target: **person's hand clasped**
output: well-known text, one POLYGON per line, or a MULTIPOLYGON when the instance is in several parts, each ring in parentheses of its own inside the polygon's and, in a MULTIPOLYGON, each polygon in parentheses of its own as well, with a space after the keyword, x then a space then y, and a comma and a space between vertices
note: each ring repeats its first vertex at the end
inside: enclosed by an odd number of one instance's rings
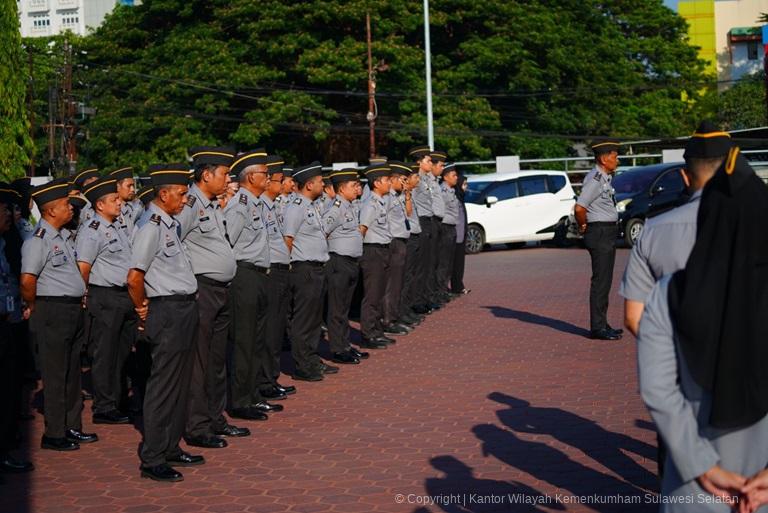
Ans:
POLYGON ((135 308, 135 310, 141 321, 146 321, 148 310, 149 301, 148 299, 144 299, 141 306, 135 308))
POLYGON ((697 481, 704 490, 719 498, 729 501, 732 505, 735 511, 743 511, 745 501, 742 490, 747 481, 747 479, 739 474, 726 470, 716 465, 697 478, 697 481))
POLYGON ((751 513, 768 503, 768 470, 763 470, 748 479, 746 483, 741 489, 741 493, 743 497, 739 511, 742 513, 751 513))

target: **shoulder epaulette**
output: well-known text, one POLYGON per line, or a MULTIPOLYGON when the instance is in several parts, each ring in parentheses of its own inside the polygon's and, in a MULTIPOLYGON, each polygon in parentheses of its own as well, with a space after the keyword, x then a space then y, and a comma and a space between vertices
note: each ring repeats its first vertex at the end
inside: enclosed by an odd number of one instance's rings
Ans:
POLYGON ((337 199, 337 200, 334 201, 333 205, 334 207, 338 207, 341 206, 341 201, 337 199))
POLYGON ((43 238, 46 232, 46 229, 41 227, 40 227, 35 231, 34 236, 34 237, 43 238))
POLYGON ((193 207, 195 203, 197 198, 193 194, 189 194, 186 203, 187 206, 192 207, 193 207))
POLYGON ((302 199, 301 198, 297 198, 294 200, 294 204, 300 205, 302 203, 302 199))
POLYGON ((600 173, 599 172, 594 174, 593 179, 597 181, 600 181, 601 179, 600 173))
POLYGON ((247 205, 248 201, 248 199, 246 195, 244 194, 240 194, 239 197, 239 203, 243 205, 247 205))
POLYGON ((94 230, 98 229, 100 225, 100 221, 96 220, 94 220, 89 224, 89 228, 94 229, 94 230))
POLYGON ((153 214, 150 218, 149 222, 159 225, 161 221, 161 216, 157 214, 153 214))

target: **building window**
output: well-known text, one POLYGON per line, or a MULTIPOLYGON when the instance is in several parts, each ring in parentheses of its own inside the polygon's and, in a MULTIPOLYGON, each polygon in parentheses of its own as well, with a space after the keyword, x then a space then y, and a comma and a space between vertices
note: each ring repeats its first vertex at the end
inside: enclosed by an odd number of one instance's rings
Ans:
POLYGON ((50 26, 50 17, 43 15, 32 16, 32 25, 33 29, 42 30, 50 26))
POLYGON ((758 60, 758 52, 759 46, 757 41, 747 41, 747 56, 748 60, 758 60))

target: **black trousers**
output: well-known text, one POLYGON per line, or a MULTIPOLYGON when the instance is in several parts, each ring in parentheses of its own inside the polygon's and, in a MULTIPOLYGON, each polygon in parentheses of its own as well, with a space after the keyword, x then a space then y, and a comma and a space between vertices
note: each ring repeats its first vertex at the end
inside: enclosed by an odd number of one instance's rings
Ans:
POLYGON ((14 324, 0 320, 0 390, 3 390, 0 394, 0 455, 14 448, 18 431, 19 414, 21 413, 21 397, 23 373, 23 340, 18 337, 19 331, 14 324))
POLYGON ((406 245, 406 257, 405 268, 400 305, 400 318, 404 315, 412 313, 412 308, 418 304, 419 293, 418 289, 421 284, 420 278, 421 264, 420 260, 421 254, 420 250, 421 242, 421 234, 411 234, 406 245))
POLYGON ((310 374, 319 372, 322 362, 318 354, 318 345, 321 332, 323 301, 323 292, 325 276, 325 266, 307 262, 293 262, 290 274, 290 281, 294 307, 293 317, 290 330, 292 354, 297 370, 310 374))
POLYGON ((93 358, 91 369, 93 388, 93 413, 104 413, 119 409, 123 386, 124 366, 134 344, 137 331, 137 317, 131 300, 127 291, 94 286, 90 286, 87 311, 91 319, 91 343, 93 358))
POLYGON ((592 267, 592 273, 590 289, 590 329, 595 331, 607 328, 607 313, 609 302, 609 295, 612 283, 615 257, 615 244, 618 233, 618 228, 615 224, 611 225, 594 225, 590 224, 584 236, 584 243, 590 254, 592 267))
POLYGON ((327 320, 329 346, 332 353, 345 352, 350 348, 350 337, 349 314, 352 300, 358 280, 359 268, 358 259, 351 257, 330 253, 330 260, 327 267, 328 311, 327 320))
POLYGON ((363 255, 360 260, 360 264, 363 274, 363 284, 364 294, 361 307, 361 335, 367 339, 373 339, 383 336, 383 324, 382 320, 384 299, 389 271, 389 248, 364 244, 363 249, 363 255))
POLYGON ((272 356, 268 350, 266 332, 266 323, 268 296, 268 275, 252 268, 238 264, 236 274, 231 284, 230 297, 230 306, 232 315, 231 326, 231 337, 233 341, 231 376, 231 392, 230 403, 233 408, 246 408, 263 400, 257 385, 256 376, 272 356))
POLYGON ((435 250, 433 243, 436 236, 434 223, 431 216, 420 216, 419 219, 422 230, 419 240, 419 252, 420 254, 417 279, 419 283, 416 288, 417 294, 416 300, 418 304, 425 304, 432 303, 431 281, 432 271, 434 269, 435 257, 435 250))
POLYGON ((266 307, 265 336, 268 356, 262 363, 261 369, 257 369, 256 378, 256 386, 262 391, 267 391, 277 384, 280 373, 282 348, 284 340, 289 307, 291 300, 290 271, 272 266, 267 281, 267 291, 268 299, 266 307))
POLYGON ((442 219, 433 215, 432 222, 433 236, 430 247, 431 247, 432 257, 430 268, 428 269, 430 297, 433 302, 438 302, 443 291, 440 285, 440 278, 438 270, 441 259, 441 242, 444 236, 442 219))
POLYGON ((465 242, 461 242, 454 245, 454 257, 452 269, 450 290, 454 293, 460 293, 465 289, 464 280, 465 265, 466 253, 465 242))
POLYGON ((159 298, 151 298, 145 325, 144 342, 150 349, 152 362, 143 405, 144 437, 140 452, 140 457, 143 465, 149 467, 166 463, 166 458, 180 454, 179 442, 185 429, 187 418, 191 374, 199 320, 198 305, 194 299, 179 301, 166 301, 159 298))
POLYGON ((198 301, 199 321, 195 346, 189 397, 189 411, 185 436, 191 437, 210 436, 216 431, 226 427, 227 422, 223 415, 226 404, 226 391, 227 385, 226 366, 228 333, 230 324, 229 295, 229 287, 214 285, 198 278, 198 301))
POLYGON ((390 244, 389 249, 389 272, 387 276, 383 309, 383 321, 385 325, 391 324, 399 319, 401 311, 401 298, 405 274, 407 255, 407 239, 393 239, 390 244))
POLYGON ((445 294, 448 289, 448 285, 451 276, 455 251, 456 228, 455 225, 442 224, 441 227, 438 251, 437 280, 437 288, 438 294, 445 294))

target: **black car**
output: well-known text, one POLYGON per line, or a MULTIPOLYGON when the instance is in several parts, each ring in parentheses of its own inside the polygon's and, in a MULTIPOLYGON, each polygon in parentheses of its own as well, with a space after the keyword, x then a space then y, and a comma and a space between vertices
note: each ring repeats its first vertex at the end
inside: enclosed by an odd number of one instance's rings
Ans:
POLYGON ((617 174, 612 181, 619 214, 620 235, 631 248, 638 239, 642 231, 646 219, 676 207, 686 200, 686 179, 683 173, 685 166, 685 162, 678 162, 632 168, 617 174))

